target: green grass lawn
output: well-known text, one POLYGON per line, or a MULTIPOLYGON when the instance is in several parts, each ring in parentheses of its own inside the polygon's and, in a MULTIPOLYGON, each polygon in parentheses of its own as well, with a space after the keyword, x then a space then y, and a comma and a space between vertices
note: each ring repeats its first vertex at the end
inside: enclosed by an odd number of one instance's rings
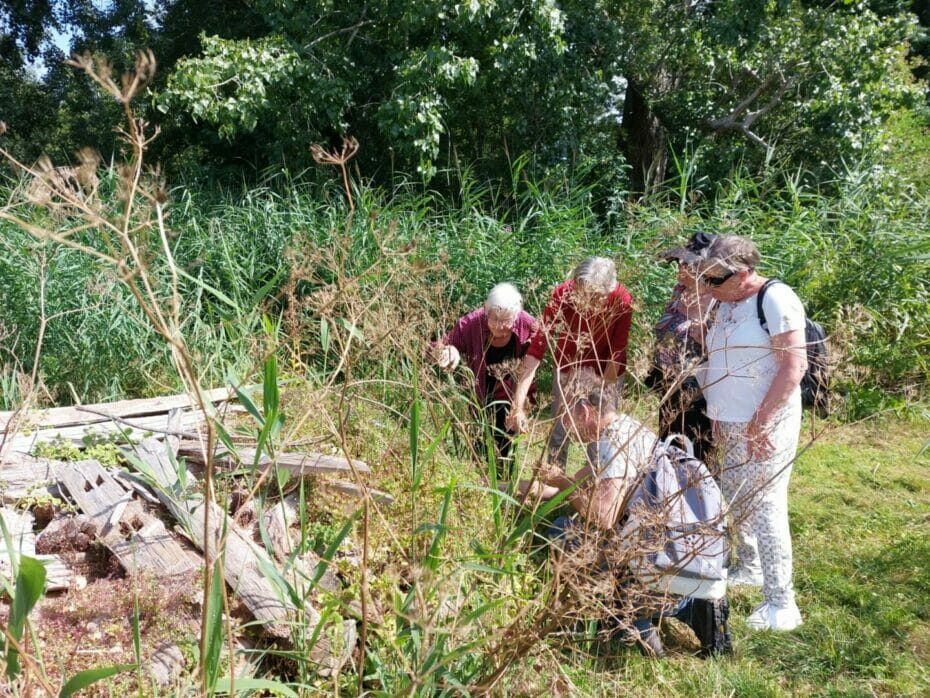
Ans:
POLYGON ((731 624, 736 652, 732 659, 702 661, 672 651, 667 659, 647 662, 628 650, 609 660, 571 661, 562 665, 570 692, 584 695, 805 696, 930 696, 930 453, 917 454, 930 435, 928 422, 885 419, 878 422, 830 427, 797 460, 790 489, 796 589, 805 624, 793 633, 750 632, 744 621, 761 597, 759 590, 738 590, 731 592, 731 624))

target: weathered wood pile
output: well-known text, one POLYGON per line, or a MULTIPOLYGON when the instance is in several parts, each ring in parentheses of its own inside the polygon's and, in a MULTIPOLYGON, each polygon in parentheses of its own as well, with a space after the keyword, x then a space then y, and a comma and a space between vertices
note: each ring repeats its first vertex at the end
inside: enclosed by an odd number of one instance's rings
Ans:
MULTIPOLYGON (((320 561, 311 552, 296 556, 290 523, 295 520, 293 503, 286 498, 257 516, 233 516, 215 503, 206 503, 192 470, 207 461, 202 433, 202 413, 192 408, 188 396, 180 396, 34 411, 27 414, 0 412, 0 512, 16 552, 41 559, 48 567, 48 590, 71 589, 85 583, 71 569, 93 542, 106 547, 128 574, 144 573, 160 580, 198 572, 204 565, 203 550, 214 556, 222 548, 223 575, 227 584, 269 638, 286 645, 296 622, 313 629, 322 621, 311 594, 299 609, 281 588, 281 578, 298 589, 306 588, 320 561), (66 440, 82 446, 89 432, 96 437, 120 437, 130 468, 107 468, 95 460, 62 461, 32 456, 36 443, 66 440), (71 502, 80 513, 56 516, 37 536, 35 515, 21 505, 39 500, 45 494, 71 502), (178 525, 170 531, 159 512, 163 506, 178 525), (270 546, 261 544, 256 525, 263 524, 270 546)), ((280 453, 274 461, 263 455, 257 459, 259 471, 273 467, 295 477, 335 473, 357 477, 371 472, 365 463, 320 453, 280 453)), ((345 662, 356 641, 355 621, 343 621, 339 657, 329 647, 333 629, 321 633, 311 654, 324 672, 345 662)), ((256 449, 243 443, 235 457, 218 448, 213 459, 216 468, 234 468, 256 464, 256 449)), ((349 480, 325 481, 324 485, 344 495, 364 496, 366 491, 381 502, 391 502, 390 496, 349 480)), ((178 651, 161 647, 152 659, 153 676, 172 676, 162 665, 178 651)), ((205 392, 206 401, 236 410, 226 389, 205 392)), ((327 568, 318 585, 333 591, 340 583, 327 568)), ((9 552, 0 544, 0 574, 10 575, 9 552)))

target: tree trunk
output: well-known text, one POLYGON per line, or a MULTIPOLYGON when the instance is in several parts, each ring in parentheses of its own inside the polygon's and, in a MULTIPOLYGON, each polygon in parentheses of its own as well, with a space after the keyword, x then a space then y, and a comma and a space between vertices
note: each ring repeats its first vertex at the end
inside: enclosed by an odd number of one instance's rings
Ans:
POLYGON ((644 95, 644 89, 633 79, 628 79, 623 111, 619 141, 619 145, 630 167, 631 192, 645 195, 664 180, 668 160, 667 133, 656 114, 652 111, 644 95))

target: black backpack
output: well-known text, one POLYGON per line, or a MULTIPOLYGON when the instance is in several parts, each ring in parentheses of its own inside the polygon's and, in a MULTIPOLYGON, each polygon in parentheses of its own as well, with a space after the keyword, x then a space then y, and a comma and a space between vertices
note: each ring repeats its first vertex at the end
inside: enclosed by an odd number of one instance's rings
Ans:
MULTIPOLYGON (((829 410, 829 358, 826 334, 822 325, 806 317, 805 322, 805 335, 808 367, 800 383, 803 406, 812 407, 820 414, 826 414, 829 410)), ((763 307, 764 294, 771 285, 782 282, 777 279, 768 279, 757 294, 757 313, 760 325, 768 333, 768 324, 765 318, 763 307)))

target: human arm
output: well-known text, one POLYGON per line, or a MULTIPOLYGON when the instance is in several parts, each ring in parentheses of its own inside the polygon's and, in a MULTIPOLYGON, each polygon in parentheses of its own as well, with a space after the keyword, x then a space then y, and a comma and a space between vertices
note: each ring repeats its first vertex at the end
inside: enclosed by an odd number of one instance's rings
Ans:
POLYGON ((806 344, 805 332, 802 328, 781 333, 771 337, 771 343, 776 362, 776 373, 769 388, 747 427, 746 435, 749 442, 750 458, 766 458, 772 455, 774 448, 769 432, 773 418, 792 396, 800 383, 807 369, 806 344))
POLYGON ((691 301, 686 306, 686 316, 688 320, 688 336, 700 346, 703 346, 708 327, 709 321, 715 302, 710 294, 694 294, 691 301))
POLYGON ((510 410, 505 419, 505 426, 512 431, 519 432, 526 431, 526 402, 535 377, 536 372, 545 354, 547 343, 547 327, 551 327, 557 312, 557 301, 555 295, 544 310, 543 322, 535 325, 526 353, 523 357, 519 367, 510 410))
POLYGON ((606 363, 603 375, 603 380, 607 385, 611 385, 615 384, 619 376, 626 368, 616 361, 611 360, 606 363))
POLYGON ((459 350, 453 345, 448 345, 441 343, 435 343, 431 348, 432 357, 435 364, 441 368, 451 372, 455 370, 460 362, 461 356, 459 350))
POLYGON ((540 470, 539 477, 544 484, 561 492, 574 486, 567 498, 568 502, 585 520, 603 530, 611 529, 618 518, 628 483, 627 478, 597 478, 589 464, 570 477, 557 468, 547 467, 540 470))
POLYGON ((431 355, 434 362, 441 368, 451 371, 457 368, 463 354, 467 354, 471 336, 480 329, 480 325, 484 320, 479 310, 464 316, 457 321, 455 326, 440 340, 431 344, 431 355))
POLYGON ((540 359, 528 354, 523 357, 521 362, 517 381, 515 386, 511 409, 505 419, 505 426, 514 431, 524 431, 526 427, 526 418, 525 407, 528 394, 540 362, 540 359))

